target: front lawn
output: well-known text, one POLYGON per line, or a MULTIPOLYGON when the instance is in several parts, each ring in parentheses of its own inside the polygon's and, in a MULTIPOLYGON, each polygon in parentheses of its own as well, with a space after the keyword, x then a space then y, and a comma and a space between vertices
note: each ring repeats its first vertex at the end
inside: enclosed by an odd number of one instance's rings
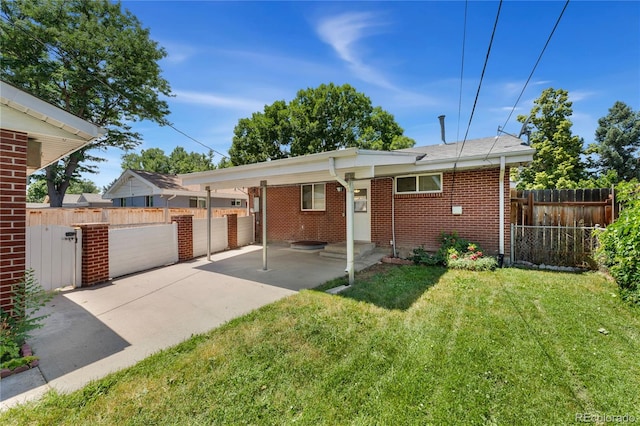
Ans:
POLYGON ((132 368, 113 374, 69 395, 49 393, 43 400, 0 413, 0 424, 260 424, 566 424, 590 416, 630 416, 640 421, 640 311, 618 300, 615 285, 596 273, 574 274, 506 269, 489 272, 458 271, 414 266, 380 266, 356 277, 356 284, 337 297, 318 291, 305 291, 265 307, 210 332, 148 358, 132 368))

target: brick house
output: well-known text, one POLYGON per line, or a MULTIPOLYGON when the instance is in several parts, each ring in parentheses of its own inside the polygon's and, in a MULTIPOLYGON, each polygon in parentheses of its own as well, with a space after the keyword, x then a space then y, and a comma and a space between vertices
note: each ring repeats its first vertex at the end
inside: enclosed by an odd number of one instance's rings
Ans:
POLYGON ((53 105, 39 99, 7 83, 0 81, 0 279, 0 308, 11 311, 12 305, 11 293, 14 285, 23 278, 25 270, 26 242, 26 195, 27 177, 37 171, 86 145, 104 134, 104 130, 53 105))
MULTIPOLYGON (((105 193, 102 198, 112 201, 112 207, 162 207, 185 208, 205 208, 207 191, 201 191, 199 186, 188 186, 183 184, 180 177, 176 175, 129 169, 124 171, 121 175, 105 193)), ((211 208, 247 208, 247 193, 234 189, 225 189, 211 192, 211 208)))
POLYGON ((367 241, 394 254, 405 255, 418 246, 434 251, 439 247, 438 238, 442 232, 456 232, 461 236, 479 243, 488 254, 504 256, 509 244, 510 203, 508 198, 510 169, 532 161, 535 150, 509 134, 457 143, 426 146, 396 151, 374 151, 352 148, 186 175, 182 175, 183 183, 212 188, 247 188, 253 211, 267 210, 256 216, 257 242, 263 234, 268 242, 310 240, 329 242, 347 241, 347 269, 351 279, 354 241, 367 241), (261 227, 266 218, 266 231, 261 227), (267 208, 262 208, 265 197, 267 208))

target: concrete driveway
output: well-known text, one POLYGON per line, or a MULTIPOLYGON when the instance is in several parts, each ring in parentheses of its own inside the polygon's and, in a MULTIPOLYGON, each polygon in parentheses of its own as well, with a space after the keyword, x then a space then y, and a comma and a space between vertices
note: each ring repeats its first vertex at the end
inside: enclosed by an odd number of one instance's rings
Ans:
MULTIPOLYGON (((345 260, 320 257, 316 251, 301 251, 282 246, 270 245, 268 252, 268 271, 262 271, 262 246, 250 246, 213 255, 210 262, 203 258, 116 279, 108 283, 90 288, 61 291, 42 312, 50 315, 45 321, 45 327, 35 331, 29 342, 40 361, 40 367, 3 379, 0 383, 0 408, 5 408, 40 396, 51 388, 65 393, 79 389, 90 381, 131 365, 160 350, 178 344, 192 335, 208 331, 234 318, 307 288, 312 288, 329 280, 344 275, 345 260)), ((362 269, 379 261, 383 254, 372 254, 356 263, 356 269, 362 269)))

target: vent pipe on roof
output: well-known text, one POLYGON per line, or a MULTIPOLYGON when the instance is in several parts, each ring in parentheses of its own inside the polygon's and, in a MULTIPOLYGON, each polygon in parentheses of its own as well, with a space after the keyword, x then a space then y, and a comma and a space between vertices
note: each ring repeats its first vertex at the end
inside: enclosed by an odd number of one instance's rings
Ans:
POLYGON ((441 133, 441 138, 443 143, 446 144, 445 133, 445 125, 444 121, 445 119, 445 115, 440 115, 438 118, 440 123, 441 133))

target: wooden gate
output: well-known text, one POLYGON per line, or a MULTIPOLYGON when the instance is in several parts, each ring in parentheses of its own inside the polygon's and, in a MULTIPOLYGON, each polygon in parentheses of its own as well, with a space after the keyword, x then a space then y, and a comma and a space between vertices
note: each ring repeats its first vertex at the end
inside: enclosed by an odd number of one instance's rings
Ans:
POLYGON ((26 267, 34 270, 34 276, 46 291, 68 286, 79 286, 81 282, 82 260, 82 243, 81 230, 63 226, 51 225, 27 226, 26 237, 26 267))

